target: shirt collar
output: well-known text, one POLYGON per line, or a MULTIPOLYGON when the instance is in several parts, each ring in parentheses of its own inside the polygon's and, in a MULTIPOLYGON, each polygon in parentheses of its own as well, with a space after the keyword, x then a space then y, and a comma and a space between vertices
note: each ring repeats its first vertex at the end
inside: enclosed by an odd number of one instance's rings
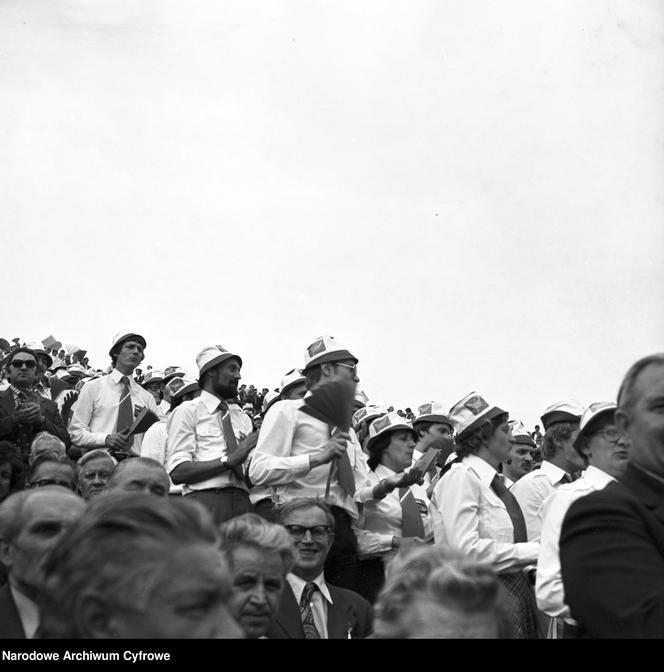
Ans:
MULTIPOLYGON (((299 605, 305 586, 308 582, 293 573, 288 573, 287 579, 293 591, 296 600, 299 605)), ((329 604, 334 604, 326 583, 325 581, 323 572, 321 572, 313 581, 317 586, 329 604)))
POLYGON ((477 455, 471 454, 463 458, 463 462, 473 469, 477 474, 482 482, 489 488, 495 476, 498 472, 486 461, 477 455))
POLYGON ((218 397, 203 389, 199 398, 207 410, 210 414, 214 413, 217 409, 221 401, 218 397))
POLYGON ((40 616, 38 605, 10 584, 10 590, 13 598, 27 638, 32 639, 39 625, 40 616))
POLYGON ((551 481, 554 485, 563 479, 567 475, 567 472, 547 460, 543 460, 539 469, 541 473, 543 473, 548 476, 551 481))
MULTIPOLYGON (((119 384, 121 380, 126 374, 124 374, 118 370, 119 369, 114 368, 110 375, 110 378, 117 384, 119 384)), ((131 386, 132 379, 131 375, 126 375, 129 380, 131 386)))
POLYGON ((602 489, 609 483, 616 480, 616 479, 603 470, 590 464, 582 473, 581 478, 588 482, 599 489, 602 489))

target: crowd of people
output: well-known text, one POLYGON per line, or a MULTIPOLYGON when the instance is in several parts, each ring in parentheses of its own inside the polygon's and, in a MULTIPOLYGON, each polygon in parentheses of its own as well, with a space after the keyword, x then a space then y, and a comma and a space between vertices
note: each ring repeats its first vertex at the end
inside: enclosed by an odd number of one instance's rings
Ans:
POLYGON ((66 353, 53 338, 34 343, 0 340, 3 356, 0 403, 0 638, 558 638, 663 637, 664 621, 664 353, 637 360, 624 377, 615 401, 552 401, 531 433, 507 410, 472 390, 451 406, 432 400, 402 411, 372 403, 359 388, 359 357, 333 336, 322 336, 305 348, 302 368, 290 368, 274 389, 240 385, 243 357, 218 345, 204 346, 196 357, 196 376, 177 366, 141 368, 148 346, 144 335, 123 330, 110 341, 109 364, 94 370, 80 347, 66 353))

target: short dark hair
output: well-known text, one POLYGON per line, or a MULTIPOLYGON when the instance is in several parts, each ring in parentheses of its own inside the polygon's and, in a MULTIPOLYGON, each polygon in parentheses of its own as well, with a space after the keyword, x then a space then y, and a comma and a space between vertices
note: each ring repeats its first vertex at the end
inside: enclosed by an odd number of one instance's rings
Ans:
POLYGON ((476 454, 482 446, 486 444, 508 417, 508 414, 504 413, 497 416, 483 423, 468 436, 461 439, 457 439, 456 446, 456 453, 458 458, 463 458, 471 454, 476 454))
POLYGON ((37 354, 29 348, 23 346, 15 349, 10 352, 5 359, 3 365, 6 371, 9 380, 9 372, 10 366, 14 359, 17 354, 22 353, 26 353, 34 356, 35 362, 39 362, 37 354))
POLYGON ((547 429, 543 439, 542 448, 541 447, 543 459, 549 459, 555 455, 558 449, 562 447, 562 443, 569 440, 574 432, 579 428, 579 422, 560 422, 551 426, 547 429))
POLYGON ((335 526, 335 519, 330 508, 322 500, 311 497, 301 497, 289 501, 280 506, 277 510, 277 520, 279 524, 284 525, 289 515, 295 511, 312 508, 318 508, 325 514, 331 531, 333 531, 335 526))
POLYGON ((656 353, 642 358, 633 364, 627 372, 621 384, 618 394, 618 407, 623 411, 627 412, 632 411, 636 402, 635 393, 635 385, 638 378, 644 369, 652 365, 657 365, 664 366, 664 353, 656 353))
POLYGON ((392 432, 385 432, 385 433, 375 438, 368 449, 368 455, 367 464, 372 471, 375 471, 376 467, 380 464, 380 457, 384 451, 389 445, 392 432))
POLYGON ((322 376, 322 372, 321 365, 315 365, 308 369, 304 373, 305 377, 305 381, 307 390, 312 389, 320 380, 322 376))

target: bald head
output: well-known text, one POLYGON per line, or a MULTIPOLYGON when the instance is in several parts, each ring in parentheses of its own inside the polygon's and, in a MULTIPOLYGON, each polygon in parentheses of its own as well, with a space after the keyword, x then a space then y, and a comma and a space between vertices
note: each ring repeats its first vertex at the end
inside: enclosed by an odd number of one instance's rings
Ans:
POLYGON ((168 475, 164 467, 157 461, 150 458, 139 457, 125 460, 119 463, 107 485, 108 490, 120 490, 146 493, 162 497, 167 496, 170 488, 170 483, 168 475))

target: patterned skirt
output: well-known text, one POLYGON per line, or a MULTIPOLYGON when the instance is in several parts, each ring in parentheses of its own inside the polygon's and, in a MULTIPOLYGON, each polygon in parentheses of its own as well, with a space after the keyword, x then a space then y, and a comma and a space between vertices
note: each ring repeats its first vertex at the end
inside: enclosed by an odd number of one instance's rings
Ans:
POLYGON ((521 571, 498 574, 506 595, 506 607, 514 632, 513 637, 517 639, 538 639, 543 637, 539 624, 535 597, 533 589, 525 574, 521 571))

